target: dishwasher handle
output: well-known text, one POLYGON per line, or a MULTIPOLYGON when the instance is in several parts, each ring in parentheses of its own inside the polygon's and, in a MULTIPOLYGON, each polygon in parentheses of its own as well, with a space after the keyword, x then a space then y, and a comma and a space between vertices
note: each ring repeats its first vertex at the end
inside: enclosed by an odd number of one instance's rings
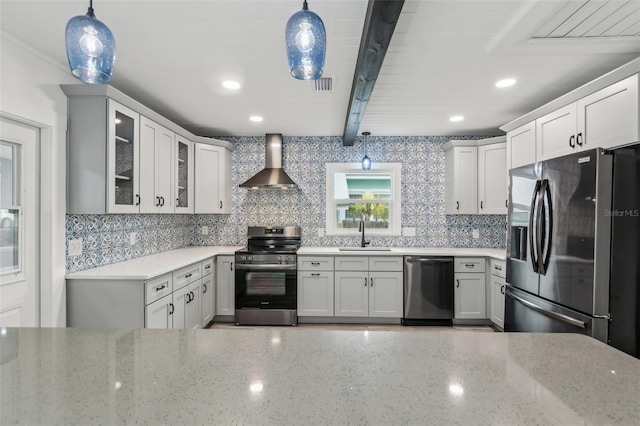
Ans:
POLYGON ((405 261, 409 263, 429 263, 433 262, 440 263, 444 263, 453 262, 453 258, 431 257, 407 257, 406 256, 405 261))

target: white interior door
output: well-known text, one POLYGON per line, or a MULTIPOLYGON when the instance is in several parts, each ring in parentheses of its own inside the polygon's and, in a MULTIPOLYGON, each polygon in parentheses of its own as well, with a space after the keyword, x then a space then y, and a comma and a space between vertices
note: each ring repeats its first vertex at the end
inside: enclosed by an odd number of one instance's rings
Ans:
POLYGON ((0 325, 6 327, 39 327, 40 320, 40 185, 40 129, 2 117, 0 117, 0 325))

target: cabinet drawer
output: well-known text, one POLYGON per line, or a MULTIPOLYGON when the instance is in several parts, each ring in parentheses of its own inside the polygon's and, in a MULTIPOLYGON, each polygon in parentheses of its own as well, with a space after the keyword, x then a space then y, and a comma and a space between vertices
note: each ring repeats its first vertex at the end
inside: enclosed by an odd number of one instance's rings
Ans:
POLYGON ((369 271, 403 271, 403 257, 395 256, 377 256, 375 257, 369 257, 369 271))
POLYGON ((202 274, 201 269, 201 264, 200 262, 181 269, 173 273, 173 281, 175 290, 179 289, 201 278, 202 274))
POLYGON ((213 270, 214 261, 213 257, 202 262, 202 277, 212 274, 213 270))
POLYGON ((504 278, 506 278, 506 262, 501 260, 493 259, 491 259, 491 274, 494 275, 504 278))
POLYGON ((455 273, 474 272, 485 272, 485 258, 455 258, 454 269, 455 273))
POLYGON ((298 270, 303 270, 310 271, 315 270, 332 271, 334 268, 334 257, 315 257, 299 256, 297 260, 298 260, 298 270))
POLYGON ((173 289, 172 282, 173 284, 173 277, 171 274, 167 274, 158 278, 156 278, 145 283, 145 306, 163 297, 172 293, 173 289))
POLYGON ((343 256, 339 257, 335 257, 335 271, 368 271, 369 267, 368 257, 352 256, 343 256))

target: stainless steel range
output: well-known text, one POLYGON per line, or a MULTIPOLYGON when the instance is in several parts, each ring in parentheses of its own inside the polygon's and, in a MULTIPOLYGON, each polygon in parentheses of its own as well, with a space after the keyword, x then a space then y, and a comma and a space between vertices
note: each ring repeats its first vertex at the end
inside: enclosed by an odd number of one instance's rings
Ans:
POLYGON ((284 227, 249 227, 247 247, 235 252, 235 325, 297 325, 297 252, 301 242, 301 228, 296 226, 284 227))

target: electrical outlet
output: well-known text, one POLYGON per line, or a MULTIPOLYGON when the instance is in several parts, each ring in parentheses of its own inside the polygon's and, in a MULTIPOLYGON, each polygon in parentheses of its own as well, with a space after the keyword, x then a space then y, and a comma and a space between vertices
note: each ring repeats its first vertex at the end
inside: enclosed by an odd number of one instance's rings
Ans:
POLYGON ((472 234, 473 239, 479 239, 479 229, 473 229, 472 234))
POLYGON ((82 237, 77 239, 72 239, 68 241, 68 255, 71 256, 80 256, 82 255, 83 245, 83 241, 82 237))
POLYGON ((209 230, 208 226, 202 226, 201 230, 201 234, 203 235, 207 235, 209 234, 209 230))
POLYGON ((129 235, 129 244, 131 245, 135 245, 137 240, 137 232, 131 232, 129 235))
POLYGON ((415 237, 416 235, 416 228, 410 227, 403 227, 402 230, 402 235, 404 236, 411 237, 415 237))
POLYGON ((317 235, 320 237, 324 237, 325 233, 325 228, 317 228, 317 235))

